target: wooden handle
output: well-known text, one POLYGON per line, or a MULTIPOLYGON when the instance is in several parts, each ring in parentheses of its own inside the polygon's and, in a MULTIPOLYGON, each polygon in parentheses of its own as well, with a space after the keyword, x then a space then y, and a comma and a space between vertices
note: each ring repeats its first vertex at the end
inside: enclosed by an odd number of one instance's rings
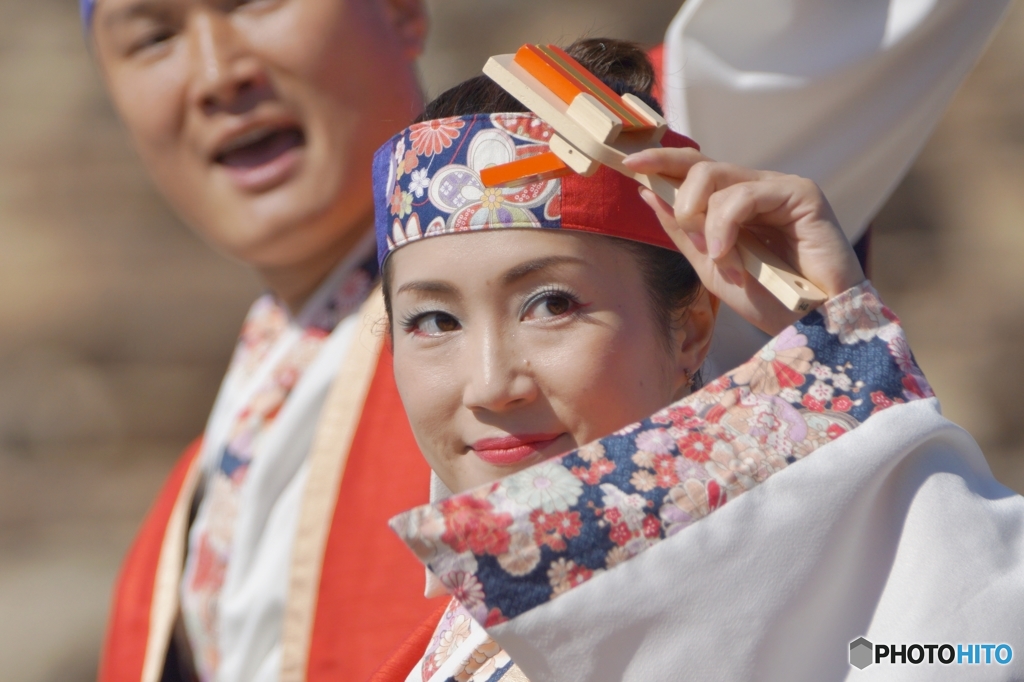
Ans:
MULTIPOLYGON (((746 270, 784 305, 791 310, 797 312, 809 312, 826 301, 828 296, 816 286, 796 272, 776 254, 751 233, 741 230, 737 240, 736 246, 746 270)), ((677 191, 682 181, 658 175, 644 175, 636 174, 636 180, 653 191, 670 205, 674 205, 677 191)))
MULTIPOLYGON (((515 55, 499 55, 490 58, 484 67, 484 73, 555 129, 558 134, 551 137, 550 149, 564 163, 578 173, 588 175, 596 171, 598 164, 603 164, 638 181, 672 205, 681 182, 660 176, 635 173, 621 163, 629 154, 657 145, 666 129, 665 120, 641 101, 626 95, 621 102, 646 121, 646 128, 622 135, 622 120, 598 100, 580 88, 563 94, 571 100, 569 104, 515 60, 515 55)), ((828 298, 823 292, 797 273, 749 233, 742 233, 737 246, 745 267, 757 280, 792 311, 808 312, 828 298)))

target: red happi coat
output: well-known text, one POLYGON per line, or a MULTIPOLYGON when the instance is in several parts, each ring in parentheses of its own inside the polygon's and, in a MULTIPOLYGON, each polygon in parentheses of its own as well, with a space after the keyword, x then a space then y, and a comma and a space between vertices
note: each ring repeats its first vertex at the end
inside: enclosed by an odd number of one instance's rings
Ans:
MULTIPOLYGON (((282 682, 366 681, 420 623, 447 601, 423 598, 423 568, 387 527, 387 519, 405 509, 428 501, 430 472, 417 448, 395 386, 390 353, 380 351, 379 338, 362 344, 363 357, 346 360, 355 374, 341 371, 323 411, 311 458, 311 470, 295 544, 282 639, 282 682), (328 466, 324 475, 317 475, 317 461, 328 466)), ((98 678, 99 682, 160 682, 177 610, 177 599, 186 544, 189 511, 199 479, 199 440, 190 445, 166 481, 125 560, 117 583, 98 678)))

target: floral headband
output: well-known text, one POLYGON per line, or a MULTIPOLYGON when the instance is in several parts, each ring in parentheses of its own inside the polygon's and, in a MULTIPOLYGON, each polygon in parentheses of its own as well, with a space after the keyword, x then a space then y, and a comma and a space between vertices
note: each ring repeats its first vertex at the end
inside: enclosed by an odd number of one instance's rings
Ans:
MULTIPOLYGON (((483 170, 547 152, 553 129, 532 113, 497 113, 455 117, 417 123, 392 138, 375 153, 373 175, 378 255, 380 266, 395 249, 420 239, 466 231, 506 228, 568 229, 624 238, 675 250, 674 246, 655 215, 638 194, 638 182, 603 166, 590 178, 572 174, 517 187, 485 187, 480 175, 483 170)), ((670 147, 698 147, 690 138, 668 131, 661 144, 670 147)))

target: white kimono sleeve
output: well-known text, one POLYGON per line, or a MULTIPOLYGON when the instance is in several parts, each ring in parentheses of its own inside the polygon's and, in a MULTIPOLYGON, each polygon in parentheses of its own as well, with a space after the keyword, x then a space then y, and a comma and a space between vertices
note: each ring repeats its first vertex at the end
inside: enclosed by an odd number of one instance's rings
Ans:
MULTIPOLYGON (((896 319, 866 283, 834 299, 770 341, 752 360, 678 403, 611 436, 501 480, 395 517, 392 526, 531 682, 723 680, 954 679, 1020 679, 1024 672, 1024 500, 995 481, 971 436, 943 418, 896 319)), ((495 664, 486 680, 501 679, 507 668, 495 664)))
POLYGON ((665 38, 663 97, 670 126, 698 141, 708 156, 746 166, 792 173, 815 180, 823 189, 851 241, 857 240, 909 167, 957 89, 977 60, 1010 3, 1005 0, 688 0, 672 23, 665 38))

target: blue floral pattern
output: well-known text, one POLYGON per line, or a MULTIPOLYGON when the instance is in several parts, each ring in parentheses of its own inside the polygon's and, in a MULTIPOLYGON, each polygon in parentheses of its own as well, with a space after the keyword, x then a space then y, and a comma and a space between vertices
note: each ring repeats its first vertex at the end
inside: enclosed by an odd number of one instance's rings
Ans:
POLYGON ((897 317, 883 305, 867 281, 830 301, 775 337, 747 363, 651 417, 586 446, 493 483, 396 516, 390 524, 475 620, 487 627, 511 619, 566 592, 676 534, 769 477, 853 429, 876 412, 900 403, 934 395, 914 360, 897 317))
POLYGON ((375 155, 373 169, 378 256, 381 262, 393 250, 407 243, 424 237, 463 231, 500 228, 557 228, 561 226, 561 182, 553 179, 513 188, 485 188, 480 179, 480 170, 546 152, 553 129, 534 115, 526 113, 495 113, 433 120, 415 124, 390 140, 375 155))

